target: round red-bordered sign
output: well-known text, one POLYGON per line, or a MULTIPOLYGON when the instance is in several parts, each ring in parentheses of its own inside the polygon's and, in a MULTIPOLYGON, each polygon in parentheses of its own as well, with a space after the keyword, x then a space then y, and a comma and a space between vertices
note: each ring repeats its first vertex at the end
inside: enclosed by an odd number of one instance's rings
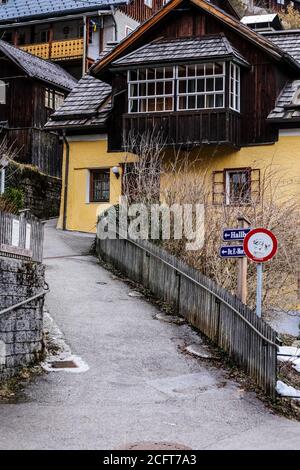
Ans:
POLYGON ((269 230, 264 228, 257 228, 252 230, 248 233, 244 239, 243 246, 245 253, 247 257, 255 262, 259 263, 269 261, 276 254, 278 245, 277 239, 273 233, 269 230))

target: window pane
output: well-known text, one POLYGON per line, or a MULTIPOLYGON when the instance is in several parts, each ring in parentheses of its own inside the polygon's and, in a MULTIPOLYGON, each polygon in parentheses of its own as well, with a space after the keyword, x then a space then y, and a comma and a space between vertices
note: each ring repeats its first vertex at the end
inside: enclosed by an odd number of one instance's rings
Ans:
POLYGON ((250 201, 250 172, 247 170, 243 171, 232 171, 228 172, 227 179, 227 194, 229 197, 229 203, 246 203, 250 201))
POLYGON ((0 83, 0 104, 5 104, 6 102, 6 86, 5 82, 1 80, 0 83))
POLYGON ((169 81, 165 82, 165 94, 173 94, 173 83, 169 81))
POLYGON ((186 109, 186 97, 179 97, 179 109, 186 109))
POLYGON ((156 95, 163 95, 164 93, 164 82, 160 82, 156 83, 156 95))
POLYGON ((217 63, 219 62, 215 63, 215 67, 214 71, 215 75, 219 74, 223 74, 224 67, 223 69, 223 63, 217 63))
POLYGON ((200 64, 198 65, 197 66, 197 75, 200 76, 204 75, 205 73, 205 64, 200 64))
POLYGON ((90 170, 90 202, 104 202, 109 201, 110 195, 110 170, 90 170))
POLYGON ((184 93, 186 92, 186 88, 187 84, 185 80, 180 80, 179 83, 179 93, 184 93))
POLYGON ((154 112, 155 110, 155 98, 150 98, 152 99, 148 99, 148 111, 150 112, 154 112))
POLYGON ((146 69, 140 69, 139 72, 138 79, 139 81, 146 80, 146 69))
POLYGON ((148 83, 148 95, 150 96, 154 96, 155 94, 155 82, 150 82, 152 83, 148 83))
POLYGON ((195 65, 191 66, 188 66, 187 69, 187 75, 190 76, 195 76, 195 65))
POLYGON ((197 80, 197 91, 200 92, 204 92, 205 79, 204 81, 204 79, 201 79, 197 80))
POLYGON ((164 98, 156 98, 156 111, 163 111, 164 109, 164 98))
POLYGON ((206 108, 213 108, 214 106, 214 95, 206 95, 206 108))
POLYGON ((137 76, 137 71, 130 71, 130 81, 136 81, 138 77, 137 76))
POLYGON ((138 84, 131 84, 130 89, 130 95, 131 97, 135 97, 138 96, 138 84))
POLYGON ((196 80, 189 80, 188 83, 188 93, 194 93, 196 90, 196 80))
POLYGON ((184 66, 179 66, 178 69, 178 76, 183 77, 181 76, 186 76, 186 67, 184 66))
POLYGON ((216 92, 218 90, 223 90, 223 78, 216 78, 215 81, 215 88, 216 92))
POLYGON ((155 69, 148 69, 148 73, 147 78, 148 80, 153 79, 155 79, 155 69))
POLYGON ((212 63, 208 63, 210 64, 206 64, 205 73, 207 75, 213 75, 214 73, 214 64, 212 63))
POLYGON ((196 97, 194 96, 189 96, 188 99, 188 109, 195 109, 196 105, 196 97))
POLYGON ((146 112, 147 110, 147 100, 145 99, 141 99, 139 102, 139 112, 146 112))
POLYGON ((138 101, 136 100, 130 100, 129 105, 129 111, 133 113, 136 112, 138 112, 138 101))
POLYGON ((174 71, 173 67, 165 67, 165 77, 168 78, 173 78, 174 72, 174 71))
POLYGON ((156 79, 160 79, 164 78, 164 68, 160 68, 156 69, 156 79))
POLYGON ((212 78, 210 78, 206 80, 206 91, 213 91, 214 87, 214 79, 212 78))
POLYGON ((197 108, 199 109, 203 109, 205 106, 205 97, 204 95, 201 95, 197 96, 197 108))
POLYGON ((139 86, 139 96, 146 96, 147 94, 147 87, 146 83, 140 83, 139 86))
POLYGON ((165 110, 172 110, 173 108, 173 98, 165 98, 165 110))
POLYGON ((215 108, 216 107, 224 107, 224 99, 223 94, 216 94, 215 108))

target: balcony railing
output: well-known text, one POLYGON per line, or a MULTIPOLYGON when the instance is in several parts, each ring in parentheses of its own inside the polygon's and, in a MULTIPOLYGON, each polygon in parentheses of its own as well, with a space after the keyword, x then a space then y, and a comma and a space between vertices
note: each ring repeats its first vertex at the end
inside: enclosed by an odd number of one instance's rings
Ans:
POLYGON ((77 39, 58 41, 53 41, 50 43, 41 43, 25 45, 20 46, 21 49, 32 54, 45 59, 59 60, 70 59, 74 59, 79 58, 83 56, 83 38, 77 39))
POLYGON ((238 113, 228 109, 217 109, 213 110, 208 110, 166 113, 126 114, 123 117, 123 130, 125 139, 127 139, 130 133, 137 136, 147 132, 157 131, 161 133, 164 141, 167 145, 212 144, 228 144, 236 147, 240 147, 240 116, 238 113))

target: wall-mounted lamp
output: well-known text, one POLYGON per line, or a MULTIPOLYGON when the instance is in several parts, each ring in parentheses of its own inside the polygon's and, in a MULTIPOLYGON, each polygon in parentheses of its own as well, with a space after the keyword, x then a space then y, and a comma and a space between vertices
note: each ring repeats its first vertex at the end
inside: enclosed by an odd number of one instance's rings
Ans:
POLYGON ((112 169, 113 174, 115 175, 117 179, 120 177, 120 168, 118 166, 114 166, 112 169))

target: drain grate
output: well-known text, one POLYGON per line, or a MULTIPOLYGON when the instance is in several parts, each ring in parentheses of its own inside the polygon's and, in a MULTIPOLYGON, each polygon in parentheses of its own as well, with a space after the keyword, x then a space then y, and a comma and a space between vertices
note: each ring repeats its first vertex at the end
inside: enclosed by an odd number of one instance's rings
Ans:
POLYGON ((75 368, 79 367, 75 363, 75 362, 71 360, 67 361, 69 360, 65 361, 56 361, 51 363, 51 367, 55 369, 64 369, 75 368))

